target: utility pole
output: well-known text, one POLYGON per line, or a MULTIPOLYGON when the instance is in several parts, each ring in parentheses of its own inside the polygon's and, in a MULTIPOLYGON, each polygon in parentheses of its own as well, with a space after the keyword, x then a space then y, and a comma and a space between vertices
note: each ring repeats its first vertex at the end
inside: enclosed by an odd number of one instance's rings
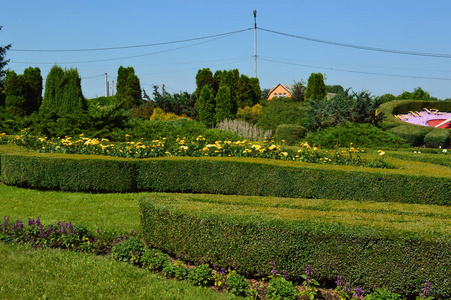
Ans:
POLYGON ((109 95, 109 85, 107 73, 105 73, 105 77, 106 91, 106 97, 110 96, 109 95))
POLYGON ((253 10, 254 18, 254 56, 255 74, 255 78, 259 78, 257 76, 257 24, 256 22, 257 10, 253 10))
POLYGON ((112 96, 114 96, 114 81, 112 81, 112 88, 111 86, 112 92, 112 96))

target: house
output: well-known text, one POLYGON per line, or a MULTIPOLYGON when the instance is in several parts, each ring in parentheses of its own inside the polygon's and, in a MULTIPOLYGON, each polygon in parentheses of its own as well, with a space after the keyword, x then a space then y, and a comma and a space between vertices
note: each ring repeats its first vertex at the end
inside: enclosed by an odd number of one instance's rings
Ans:
POLYGON ((292 85, 284 84, 278 84, 278 85, 274 87, 271 89, 267 98, 267 100, 271 100, 278 97, 291 98, 292 96, 293 91, 293 87, 292 85))

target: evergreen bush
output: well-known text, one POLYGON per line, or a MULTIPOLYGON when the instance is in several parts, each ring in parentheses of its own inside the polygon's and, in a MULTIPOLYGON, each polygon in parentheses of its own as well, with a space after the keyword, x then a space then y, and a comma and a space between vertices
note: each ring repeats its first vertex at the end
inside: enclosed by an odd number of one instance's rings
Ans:
POLYGON ((296 145, 300 143, 305 136, 307 131, 308 130, 304 127, 299 125, 293 124, 282 124, 277 126, 274 137, 276 141, 280 142, 284 141, 288 145, 296 145))
POLYGON ((432 130, 425 135, 424 139, 424 143, 426 147, 436 148, 443 147, 448 147, 450 143, 450 130, 444 129, 438 129, 438 128, 432 130))

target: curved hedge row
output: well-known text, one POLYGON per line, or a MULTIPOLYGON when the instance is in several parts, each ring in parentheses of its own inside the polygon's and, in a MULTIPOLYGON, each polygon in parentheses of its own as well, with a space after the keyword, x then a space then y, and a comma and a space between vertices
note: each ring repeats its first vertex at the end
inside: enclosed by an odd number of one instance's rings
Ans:
MULTIPOLYGON (((271 270, 271 262, 276 263, 280 270, 288 270, 290 278, 299 279, 304 273, 306 263, 310 264, 315 272, 315 279, 331 281, 339 275, 367 291, 374 286, 387 287, 390 291, 408 295, 418 294, 420 287, 427 281, 433 282, 434 287, 433 292, 436 296, 451 297, 451 236, 449 235, 420 229, 409 231, 391 228, 391 222, 403 221, 403 211, 397 215, 391 211, 380 213, 390 215, 387 223, 378 226, 353 224, 347 221, 365 217, 350 208, 348 219, 334 218, 326 219, 319 214, 309 212, 312 208, 298 208, 286 207, 282 200, 272 199, 272 206, 270 210, 258 199, 238 204, 227 198, 211 203, 196 199, 196 195, 186 196, 166 195, 151 195, 140 201, 140 209, 142 230, 146 243, 172 254, 183 256, 185 260, 194 262, 203 261, 221 266, 237 265, 240 273, 250 276, 267 276, 271 270), (295 219, 293 214, 306 214, 295 219)), ((368 211, 367 214, 378 214, 378 211, 368 211)))
POLYGON ((424 108, 430 109, 434 108, 443 111, 451 112, 451 101, 431 101, 409 100, 399 100, 385 103, 380 106, 379 111, 383 113, 386 117, 382 123, 382 127, 392 133, 406 140, 406 142, 413 146, 417 146, 425 144, 429 147, 448 146, 449 144, 449 138, 451 130, 447 129, 436 129, 433 127, 422 126, 409 123, 399 120, 393 116, 396 114, 406 114, 410 111, 420 111, 424 108), (429 137, 429 139, 425 139, 425 136, 433 130, 439 132, 440 138, 429 137))
POLYGON ((258 159, 226 158, 193 158, 181 157, 150 159, 124 159, 98 156, 51 154, 43 154, 8 145, 0 147, 1 159, 1 178, 4 183, 11 185, 45 189, 57 189, 71 191, 100 192, 124 192, 147 191, 250 195, 331 199, 365 200, 383 202, 423 203, 428 204, 451 205, 451 170, 443 166, 397 159, 390 160, 401 169, 379 169, 345 166, 329 166, 295 162, 258 159))

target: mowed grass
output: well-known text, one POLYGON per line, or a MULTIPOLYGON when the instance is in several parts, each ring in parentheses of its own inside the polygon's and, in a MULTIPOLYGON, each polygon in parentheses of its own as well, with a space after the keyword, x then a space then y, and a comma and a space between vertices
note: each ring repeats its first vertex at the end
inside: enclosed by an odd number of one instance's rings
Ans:
POLYGON ((3 185, 0 185, 0 217, 7 216, 12 220, 20 219, 22 221, 27 221, 29 217, 34 219, 39 217, 44 224, 51 223, 55 223, 59 221, 70 222, 86 226, 91 230, 101 229, 107 231, 112 231, 120 233, 127 233, 131 230, 140 231, 138 204, 138 199, 144 196, 144 193, 115 194, 102 194, 72 193, 57 191, 44 191, 20 188, 3 185))
POLYGON ((143 269, 128 264, 115 261, 108 257, 95 256, 90 254, 50 249, 34 249, 27 245, 12 245, 0 243, 0 299, 136 299, 236 299, 232 294, 224 293, 217 293, 207 288, 196 287, 189 283, 166 279, 143 269))

